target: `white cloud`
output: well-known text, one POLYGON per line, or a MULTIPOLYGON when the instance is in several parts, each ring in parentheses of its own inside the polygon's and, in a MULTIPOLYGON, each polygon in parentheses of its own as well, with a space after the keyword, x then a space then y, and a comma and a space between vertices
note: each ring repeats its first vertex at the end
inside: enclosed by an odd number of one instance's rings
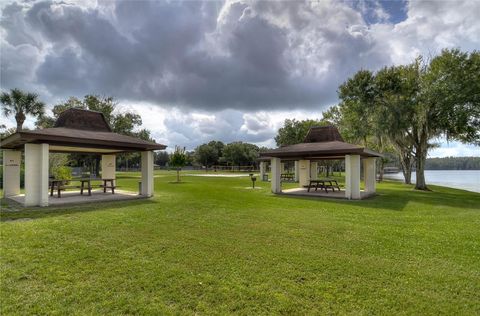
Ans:
MULTIPOLYGON (((391 12, 387 12, 378 1, 371 2, 359 1, 356 7, 349 1, 259 1, 193 2, 126 1, 116 2, 90 0, 59 2, 23 2, 19 5, 5 2, 1 3, 0 42, 2 53, 0 57, 1 84, 3 89, 17 87, 36 92, 51 105, 71 95, 79 97, 92 93, 115 96, 124 107, 139 113, 146 128, 150 129, 155 139, 172 147, 177 144, 192 148, 211 139, 218 139, 227 142, 237 140, 250 141, 261 145, 274 146, 273 137, 285 118, 320 118, 320 112, 336 102, 336 90, 339 84, 361 68, 376 70, 386 65, 407 63, 420 54, 429 55, 447 47, 458 47, 464 50, 480 49, 480 1, 411 1, 407 3, 405 21, 391 24, 391 12)), ((472 153, 476 148, 456 144, 431 151, 433 155, 440 155, 472 153)), ((13 126, 13 122, 2 117, 0 122, 13 126)), ((33 127, 33 122, 29 119, 26 126, 33 127)))
POLYGON ((480 49, 480 19, 480 2, 476 1, 409 1, 407 9, 407 19, 397 24, 376 24, 371 26, 371 32, 381 47, 392 56, 392 62, 399 64, 408 63, 420 54, 428 56, 439 53, 441 49, 458 47, 464 50, 480 49))
POLYGON ((152 131, 157 142, 163 143, 172 148, 176 145, 186 146, 190 150, 203 143, 213 140, 219 140, 227 143, 240 140, 257 144, 258 146, 275 147, 274 137, 277 131, 283 124, 284 120, 293 118, 302 119, 321 119, 321 112, 315 112, 295 110, 291 111, 276 111, 270 112, 264 111, 244 113, 236 110, 224 110, 216 112, 168 110, 164 108, 145 103, 128 105, 127 109, 132 109, 142 116, 143 126, 152 131))
POLYGON ((430 150, 428 157, 432 158, 439 157, 463 156, 471 156, 480 157, 480 147, 471 145, 466 145, 459 142, 448 142, 444 141, 439 144, 441 147, 430 150))

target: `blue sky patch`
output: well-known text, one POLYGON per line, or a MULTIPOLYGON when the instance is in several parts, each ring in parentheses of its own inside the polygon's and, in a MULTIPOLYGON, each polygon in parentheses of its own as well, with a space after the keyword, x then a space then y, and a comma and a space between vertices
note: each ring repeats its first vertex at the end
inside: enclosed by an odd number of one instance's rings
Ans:
POLYGON ((353 1, 346 1, 350 6, 362 13, 363 16, 367 24, 384 23, 386 22, 395 24, 404 21, 407 17, 407 9, 406 11, 407 1, 405 0, 355 0, 353 1))

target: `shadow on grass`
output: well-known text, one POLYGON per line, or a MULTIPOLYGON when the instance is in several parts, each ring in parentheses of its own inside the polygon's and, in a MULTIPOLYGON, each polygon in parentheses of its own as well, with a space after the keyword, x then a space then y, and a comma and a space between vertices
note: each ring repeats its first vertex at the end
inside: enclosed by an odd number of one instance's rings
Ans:
POLYGON ((404 186, 389 188, 382 188, 377 190, 377 195, 361 200, 349 200, 337 198, 320 197, 316 196, 309 197, 303 196, 296 196, 284 194, 282 195, 274 195, 274 197, 279 198, 295 199, 335 203, 368 208, 375 208, 396 211, 403 211, 407 205, 413 203, 424 204, 432 206, 445 206, 465 210, 476 210, 480 211, 480 194, 472 192, 437 186, 430 186, 431 191, 424 191, 414 190, 413 186, 405 185, 404 186))
POLYGON ((36 219, 60 216, 78 213, 82 213, 100 211, 107 209, 116 208, 121 209, 131 207, 145 206, 146 205, 155 204, 156 202, 151 199, 138 199, 134 200, 112 201, 85 203, 68 205, 43 207, 26 207, 12 200, 1 199, 0 203, 1 207, 0 214, 0 222, 4 222, 29 219, 36 219))
POLYGON ((118 175, 117 180, 126 179, 141 179, 141 175, 122 175, 120 176, 119 177, 118 175))

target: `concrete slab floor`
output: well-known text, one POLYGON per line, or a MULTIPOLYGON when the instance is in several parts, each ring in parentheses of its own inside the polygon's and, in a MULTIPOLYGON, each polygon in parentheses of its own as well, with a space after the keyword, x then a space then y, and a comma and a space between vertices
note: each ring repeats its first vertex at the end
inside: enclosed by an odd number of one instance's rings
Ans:
MULTIPOLYGON (((315 189, 311 189, 309 193, 307 189, 308 188, 292 188, 294 189, 289 189, 283 190, 280 194, 296 196, 319 197, 323 198, 327 198, 346 199, 344 190, 340 191, 337 190, 333 192, 330 189, 327 194, 324 190, 321 190, 315 191, 315 189)), ((369 194, 363 191, 360 192, 361 196, 361 200, 362 199, 372 196, 372 194, 369 194)))
MULTIPOLYGON (((135 192, 119 190, 115 190, 115 195, 110 192, 105 193, 102 191, 96 190, 92 190, 92 194, 90 197, 87 192, 81 195, 79 191, 72 191, 62 192, 61 197, 62 198, 58 198, 56 194, 52 196, 49 195, 49 206, 59 206, 73 204, 114 201, 127 200, 146 198, 147 197, 142 196, 135 192)), ((25 194, 14 196, 7 198, 23 205, 25 201, 25 194)))

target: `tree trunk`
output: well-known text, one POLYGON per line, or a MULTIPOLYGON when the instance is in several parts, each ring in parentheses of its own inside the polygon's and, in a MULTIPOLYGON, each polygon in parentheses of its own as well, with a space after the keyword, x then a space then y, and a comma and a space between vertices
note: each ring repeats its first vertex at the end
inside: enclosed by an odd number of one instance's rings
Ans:
POLYGON ((181 169, 177 168, 177 182, 180 182, 180 170, 181 169))
POLYGON ((408 163, 404 166, 402 163, 402 172, 404 176, 404 183, 407 184, 411 184, 411 180, 412 168, 410 163, 408 163))
POLYGON ((415 189, 422 190, 428 190, 425 179, 425 174, 424 174, 426 158, 427 154, 427 144, 422 142, 422 144, 418 147, 422 147, 416 149, 415 164, 416 162, 416 182, 415 189))
POLYGON ((404 179, 405 184, 411 184, 412 163, 412 157, 408 154, 404 154, 400 155, 400 162, 402 167, 402 171, 405 181, 404 179))
POLYGON ((379 182, 382 182, 383 181, 384 169, 385 162, 383 158, 380 158, 379 161, 379 182))
POLYGON ((20 112, 15 115, 16 123, 17 123, 16 130, 18 132, 22 130, 23 124, 25 120, 26 117, 25 117, 24 113, 20 112))

